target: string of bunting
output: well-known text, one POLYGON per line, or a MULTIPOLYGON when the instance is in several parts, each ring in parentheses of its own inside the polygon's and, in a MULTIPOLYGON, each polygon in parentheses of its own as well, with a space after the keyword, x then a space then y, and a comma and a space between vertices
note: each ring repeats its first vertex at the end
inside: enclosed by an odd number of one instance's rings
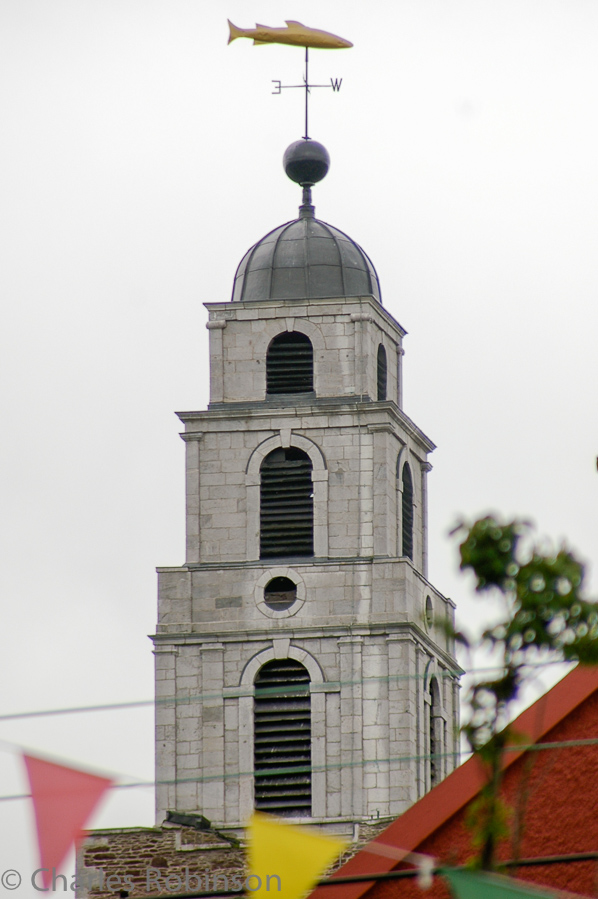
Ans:
MULTIPOLYGON (((83 838, 85 826, 108 790, 136 786, 153 786, 150 782, 139 784, 117 784, 114 778, 89 772, 23 753, 23 758, 31 791, 29 796, 5 797, 0 798, 31 798, 33 803, 37 837, 44 887, 48 889, 53 872, 60 868, 73 845, 78 845, 83 838)), ((598 745, 598 738, 525 745, 518 744, 512 747, 514 751, 557 749, 594 745, 598 745)), ((256 814, 252 819, 260 837, 268 832, 269 836, 265 841, 269 847, 276 844, 276 839, 268 830, 270 823, 268 816, 260 816, 256 814)), ((258 841, 258 850, 254 850, 253 865, 263 871, 264 857, 258 841)), ((313 884, 336 856, 333 854, 314 875, 313 884)), ((323 848, 321 853, 314 850, 311 858, 329 858, 323 848)), ((345 847, 336 841, 336 855, 345 847)), ((184 782, 199 781, 207 778, 188 778, 184 782)), ((427 877, 432 875, 430 865, 426 862, 427 877)), ((377 847, 370 851, 383 852, 388 850, 377 847)), ((317 834, 318 839, 328 839, 317 834)), ((307 872, 304 865, 302 871, 307 872)))

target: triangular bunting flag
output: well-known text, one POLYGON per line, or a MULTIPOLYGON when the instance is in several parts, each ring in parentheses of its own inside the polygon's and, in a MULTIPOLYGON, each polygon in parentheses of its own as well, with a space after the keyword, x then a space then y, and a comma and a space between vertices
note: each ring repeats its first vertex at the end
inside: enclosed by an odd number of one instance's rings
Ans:
POLYGON ((346 846, 346 842, 325 836, 310 828, 293 826, 261 813, 255 813, 249 823, 249 844, 248 848, 250 879, 248 884, 252 897, 259 899, 272 899, 273 894, 279 899, 300 899, 310 891, 323 873, 346 846))
POLYGON ((43 873, 44 887, 48 888, 52 880, 52 869, 58 870, 72 846, 80 840, 85 825, 104 793, 113 784, 111 780, 34 757, 25 755, 24 760, 26 766, 34 808, 41 867, 45 869, 43 873))
POLYGON ((445 870, 441 873, 449 882, 453 896, 457 899, 556 899, 560 894, 549 889, 539 888, 511 878, 486 873, 460 870, 445 870))

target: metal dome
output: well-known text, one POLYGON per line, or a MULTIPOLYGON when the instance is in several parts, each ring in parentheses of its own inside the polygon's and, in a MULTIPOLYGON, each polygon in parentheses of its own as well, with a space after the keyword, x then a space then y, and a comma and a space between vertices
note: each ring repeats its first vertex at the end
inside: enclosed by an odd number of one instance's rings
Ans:
POLYGON ((299 219, 287 223, 271 231, 250 249, 240 262, 235 276, 232 301, 255 301, 271 299, 298 300, 333 297, 371 296, 381 303, 379 280, 374 267, 367 255, 354 241, 341 231, 313 217, 313 207, 303 206, 299 219))

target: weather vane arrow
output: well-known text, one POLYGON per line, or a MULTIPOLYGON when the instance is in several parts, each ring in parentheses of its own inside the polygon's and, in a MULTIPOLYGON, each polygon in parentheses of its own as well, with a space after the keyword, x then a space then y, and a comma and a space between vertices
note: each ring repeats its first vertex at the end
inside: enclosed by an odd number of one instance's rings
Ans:
POLYGON ((330 79, 330 84, 310 84, 308 75, 309 55, 309 48, 326 49, 340 49, 349 48, 354 45, 349 41, 326 31, 310 28, 296 21, 286 20, 286 28, 274 28, 259 24, 253 29, 241 29, 228 20, 230 32, 228 44, 238 38, 245 37, 253 40, 254 45, 262 45, 274 43, 305 47, 305 73, 302 85, 283 85, 280 80, 272 80, 277 87, 272 93, 279 94, 285 89, 300 88, 305 90, 305 131, 304 140, 310 140, 308 130, 308 101, 310 90, 314 88, 332 88, 333 92, 341 91, 342 79, 330 79))

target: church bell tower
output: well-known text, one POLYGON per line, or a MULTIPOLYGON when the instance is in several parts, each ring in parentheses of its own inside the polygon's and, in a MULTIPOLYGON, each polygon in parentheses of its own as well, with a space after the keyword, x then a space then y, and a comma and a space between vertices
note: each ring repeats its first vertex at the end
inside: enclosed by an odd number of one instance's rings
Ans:
POLYGON ((427 580, 427 479, 432 442, 403 412, 401 395, 404 328, 383 308, 377 273, 367 254, 348 235, 315 217, 310 188, 326 174, 329 154, 318 142, 302 140, 288 147, 284 161, 286 173, 304 189, 298 218, 275 228, 247 251, 236 272, 231 302, 207 303, 210 346, 210 402, 207 411, 180 413, 186 450, 187 554, 183 566, 159 569, 158 627, 155 635, 157 818, 160 824, 169 810, 203 815, 219 828, 241 828, 254 809, 320 824, 338 832, 351 832, 355 824, 398 815, 452 769, 458 749, 457 667, 443 621, 453 617, 453 604, 427 580))

